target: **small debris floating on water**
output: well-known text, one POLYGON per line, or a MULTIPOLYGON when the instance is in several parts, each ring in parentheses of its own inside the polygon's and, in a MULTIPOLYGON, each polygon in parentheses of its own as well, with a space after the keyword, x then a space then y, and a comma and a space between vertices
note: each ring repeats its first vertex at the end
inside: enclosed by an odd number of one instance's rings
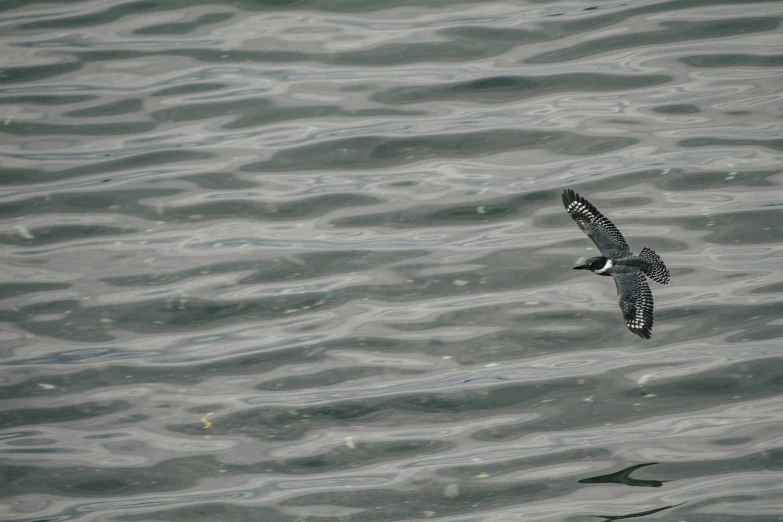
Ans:
POLYGON ((203 424, 204 422, 204 429, 208 429, 212 426, 212 422, 208 420, 208 417, 212 416, 216 412, 210 412, 206 414, 200 419, 203 424))
POLYGON ((444 489, 444 497, 450 499, 455 499, 459 497, 460 491, 459 485, 457 483, 453 483, 448 485, 444 489))
POLYGON ((18 235, 24 239, 31 240, 35 238, 24 225, 17 225, 15 228, 17 232, 18 235))

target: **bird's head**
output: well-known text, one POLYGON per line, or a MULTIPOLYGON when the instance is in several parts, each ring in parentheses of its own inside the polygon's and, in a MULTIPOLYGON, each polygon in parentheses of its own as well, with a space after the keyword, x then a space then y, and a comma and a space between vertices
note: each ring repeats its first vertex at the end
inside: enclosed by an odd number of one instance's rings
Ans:
MULTIPOLYGON (((585 270, 590 270, 594 272, 604 269, 608 268, 607 265, 609 261, 606 257, 600 256, 588 259, 582 264, 574 267, 574 269, 585 270)), ((608 265, 611 267, 611 264, 608 265)))

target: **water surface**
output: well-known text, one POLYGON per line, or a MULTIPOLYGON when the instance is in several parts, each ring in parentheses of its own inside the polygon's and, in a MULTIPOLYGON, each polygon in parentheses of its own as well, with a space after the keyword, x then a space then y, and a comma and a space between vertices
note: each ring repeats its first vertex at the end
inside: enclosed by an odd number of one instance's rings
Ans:
POLYGON ((197 521, 342 522, 439 520, 446 522, 644 520, 703 522, 783 521, 783 272, 781 86, 781 2, 661 1, 601 2, 284 1, 172 2, 97 1, 7 2, 0 6, 0 321, 0 505, 0 519, 12 521, 197 521), (634 252, 647 245, 660 253, 672 272, 671 286, 653 285, 657 319, 651 340, 638 339, 624 327, 612 281, 570 268, 597 251, 565 213, 559 196, 566 186, 581 192, 620 227, 634 252))

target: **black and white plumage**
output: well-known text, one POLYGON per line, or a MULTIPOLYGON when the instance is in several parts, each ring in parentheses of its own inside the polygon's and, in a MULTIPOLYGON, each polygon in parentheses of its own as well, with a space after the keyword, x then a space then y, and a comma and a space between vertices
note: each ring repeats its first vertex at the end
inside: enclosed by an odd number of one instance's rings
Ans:
POLYGON ((566 209, 582 231, 586 233, 601 251, 602 256, 592 258, 573 269, 586 269, 605 276, 613 276, 617 288, 620 307, 628 327, 632 332, 644 338, 650 338, 653 325, 653 296, 645 276, 661 284, 669 284, 670 274, 662 260, 652 249, 645 247, 638 256, 632 254, 625 239, 615 225, 590 203, 571 189, 566 189, 563 194, 563 202, 566 209))
POLYGON ((567 211, 582 231, 590 237, 599 249, 607 258, 625 257, 630 255, 628 244, 616 226, 589 202, 570 189, 566 189, 563 194, 563 201, 567 211))
POLYGON ((650 263, 650 268, 645 272, 652 280, 665 285, 670 283, 670 274, 663 261, 658 254, 648 247, 644 247, 638 256, 646 260, 650 263))

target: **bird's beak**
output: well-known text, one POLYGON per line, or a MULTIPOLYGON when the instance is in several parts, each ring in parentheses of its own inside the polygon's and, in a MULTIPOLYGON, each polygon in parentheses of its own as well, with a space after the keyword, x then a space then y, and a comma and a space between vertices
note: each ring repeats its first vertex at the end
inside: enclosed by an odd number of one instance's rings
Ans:
POLYGON ((588 269, 590 268, 588 264, 583 264, 573 267, 573 269, 578 270, 584 269, 588 269))

